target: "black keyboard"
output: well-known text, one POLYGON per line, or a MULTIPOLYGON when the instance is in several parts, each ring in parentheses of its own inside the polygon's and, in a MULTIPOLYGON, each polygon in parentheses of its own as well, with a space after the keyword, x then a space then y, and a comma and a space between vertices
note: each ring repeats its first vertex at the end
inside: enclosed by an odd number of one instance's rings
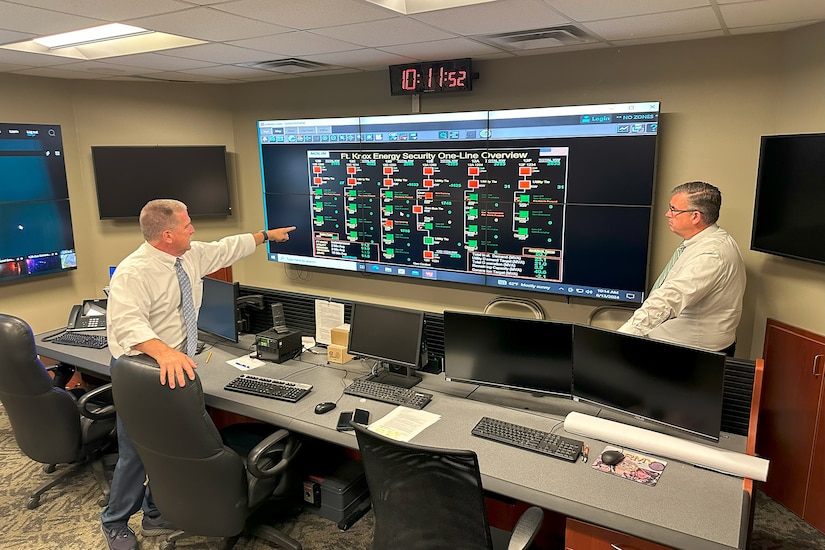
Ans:
POLYGON ((241 374, 227 384, 224 388, 226 390, 295 403, 311 392, 312 385, 247 374, 241 374))
POLYGON ((415 390, 367 380, 356 380, 343 391, 346 394, 407 407, 417 409, 422 409, 429 403, 432 398, 432 394, 427 393, 415 390))
POLYGON ((107 337, 104 335, 95 335, 76 332, 64 332, 54 336, 43 339, 45 341, 62 344, 97 349, 101 349, 107 347, 107 337))
POLYGON ((471 433, 475 436, 495 441, 538 453, 573 462, 577 460, 582 451, 583 443, 577 440, 553 434, 543 431, 487 417, 483 417, 473 429, 471 433))

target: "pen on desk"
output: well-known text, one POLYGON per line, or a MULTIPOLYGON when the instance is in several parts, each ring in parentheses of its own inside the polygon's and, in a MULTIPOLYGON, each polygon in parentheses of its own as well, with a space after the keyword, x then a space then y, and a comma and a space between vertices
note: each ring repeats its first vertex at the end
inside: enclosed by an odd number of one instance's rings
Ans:
POLYGON ((206 362, 207 364, 210 360, 212 355, 212 352, 210 351, 207 357, 206 362))
POLYGON ((582 461, 587 464, 589 452, 589 446, 585 445, 582 452, 582 461))

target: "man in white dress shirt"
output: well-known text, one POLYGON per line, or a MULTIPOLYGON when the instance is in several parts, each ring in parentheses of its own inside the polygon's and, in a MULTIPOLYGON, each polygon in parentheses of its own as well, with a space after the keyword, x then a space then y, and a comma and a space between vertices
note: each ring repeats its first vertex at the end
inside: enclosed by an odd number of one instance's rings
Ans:
POLYGON ((740 321, 746 281, 745 267, 737 244, 727 232, 716 224, 721 206, 721 194, 718 188, 708 183, 695 181, 680 185, 672 190, 667 216, 670 230, 681 237, 683 242, 644 302, 618 331, 725 353, 732 357, 735 349, 736 330, 740 321))
MULTIPOLYGON (((202 300, 202 277, 253 253, 257 246, 269 240, 280 242, 287 241, 294 226, 225 237, 215 242, 191 241, 194 230, 185 203, 169 199, 157 199, 146 204, 140 214, 140 224, 145 242, 120 263, 111 279, 107 307, 107 326, 108 346, 114 360, 123 355, 146 354, 154 358, 160 366, 159 382, 172 388, 185 386, 187 380, 195 380, 194 344, 190 340, 198 340, 195 326, 191 338, 187 338, 186 312, 188 307, 194 323, 202 300), (187 282, 188 296, 184 297, 181 288, 187 282), (177 262, 183 270, 179 279, 177 262)), ((119 456, 112 481, 109 502, 101 516, 102 530, 110 550, 137 550, 138 542, 128 523, 131 516, 143 509, 141 531, 144 536, 156 536, 173 532, 174 528, 165 521, 154 505, 149 488, 144 486, 145 474, 143 465, 118 416, 117 421, 119 456)))

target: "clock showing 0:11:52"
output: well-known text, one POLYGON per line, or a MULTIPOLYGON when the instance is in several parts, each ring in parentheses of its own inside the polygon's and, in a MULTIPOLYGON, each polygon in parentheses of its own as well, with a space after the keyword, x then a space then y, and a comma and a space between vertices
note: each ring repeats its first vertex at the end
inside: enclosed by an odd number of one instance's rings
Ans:
POLYGON ((461 91, 471 91, 473 77, 471 59, 467 58, 449 60, 403 64, 389 66, 389 71, 391 90, 391 95, 405 95, 461 91))

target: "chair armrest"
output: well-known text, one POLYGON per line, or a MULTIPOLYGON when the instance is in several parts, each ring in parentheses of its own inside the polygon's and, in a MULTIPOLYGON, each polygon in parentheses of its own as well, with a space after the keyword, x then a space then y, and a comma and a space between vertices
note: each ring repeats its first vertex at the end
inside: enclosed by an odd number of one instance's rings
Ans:
POLYGON ((78 407, 81 415, 92 420, 100 420, 113 417, 115 416, 115 405, 107 405, 101 406, 98 404, 89 402, 94 398, 107 393, 111 395, 112 383, 107 383, 83 394, 78 401, 78 407))
POLYGON ((523 513, 517 522, 512 533, 507 550, 522 550, 528 548, 535 538, 542 524, 544 514, 542 509, 533 505, 523 513))
POLYGON ((261 478, 273 477, 282 473, 287 467, 300 448, 302 444, 290 435, 286 429, 280 429, 263 440, 250 451, 247 457, 247 469, 254 477, 261 478), (273 466, 262 467, 265 461, 277 461, 273 466))

